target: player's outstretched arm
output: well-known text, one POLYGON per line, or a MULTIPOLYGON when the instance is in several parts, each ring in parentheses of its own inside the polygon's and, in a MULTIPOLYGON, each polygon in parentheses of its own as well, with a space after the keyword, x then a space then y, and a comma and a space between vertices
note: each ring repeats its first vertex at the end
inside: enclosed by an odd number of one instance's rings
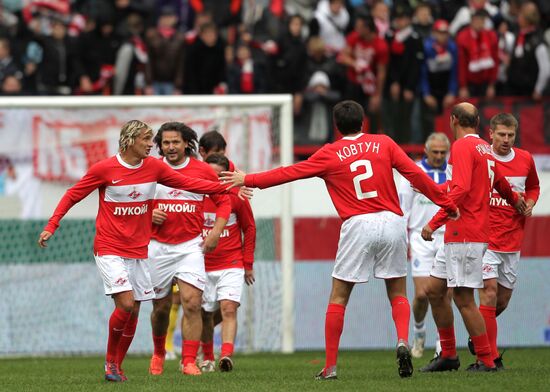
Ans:
POLYGON ((217 182, 195 178, 184 175, 172 169, 167 165, 160 161, 155 160, 155 164, 157 165, 158 175, 158 182, 169 187, 188 191, 196 193, 209 194, 222 193, 226 193, 225 187, 221 184, 217 182))
POLYGON ((539 180, 535 165, 532 156, 530 162, 530 166, 529 171, 527 175, 525 186, 525 195, 526 203, 527 207, 524 213, 525 216, 531 216, 533 208, 537 201, 540 195, 540 187, 539 180))
POLYGON ((240 223, 243 234, 243 261, 245 272, 245 281, 247 285, 251 285, 255 282, 255 278, 253 269, 254 257, 254 253, 256 241, 256 226, 252 210, 249 201, 244 199, 236 210, 237 218, 240 223))

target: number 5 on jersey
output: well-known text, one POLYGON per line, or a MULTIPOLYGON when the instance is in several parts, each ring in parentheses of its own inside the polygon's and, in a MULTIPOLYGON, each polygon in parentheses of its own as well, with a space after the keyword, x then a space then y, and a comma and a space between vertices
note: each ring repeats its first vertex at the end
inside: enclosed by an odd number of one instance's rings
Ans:
POLYGON ((377 191, 373 191, 363 192, 361 186, 361 181, 371 178, 373 176, 373 172, 371 162, 368 160, 359 160, 350 164, 350 171, 355 172, 361 167, 365 167, 365 173, 357 175, 353 178, 354 186, 358 200, 360 200, 377 197, 378 196, 377 191))

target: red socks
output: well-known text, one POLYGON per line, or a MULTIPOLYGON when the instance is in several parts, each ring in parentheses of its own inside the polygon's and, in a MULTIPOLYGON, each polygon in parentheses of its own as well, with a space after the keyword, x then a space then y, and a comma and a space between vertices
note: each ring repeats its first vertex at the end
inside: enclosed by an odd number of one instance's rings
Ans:
POLYGON ((134 337, 138 321, 138 315, 132 314, 128 320, 125 327, 119 342, 117 350, 117 362, 120 366, 124 359, 134 337))
POLYGON ((165 349, 166 341, 166 334, 161 336, 156 336, 153 334, 154 351, 154 355, 156 356, 163 357, 163 359, 166 354, 166 347, 165 349))
POLYGON ((196 360, 197 353, 200 345, 200 341, 195 341, 185 340, 183 341, 182 350, 182 362, 184 366, 185 366, 190 363, 194 363, 196 360))
POLYGON ((454 331, 454 327, 450 326, 452 327, 446 328, 438 328, 439 338, 440 336, 441 350, 442 348, 441 355, 444 358, 456 358, 457 355, 456 350, 456 341, 454 331))
POLYGON ((392 313, 392 317, 397 331, 397 335, 398 341, 403 340, 408 343, 409 334, 410 312, 410 306, 407 298, 402 296, 398 296, 391 299, 392 313))
POLYGON ((472 341, 474 345, 476 354, 478 361, 482 362, 486 366, 491 368, 495 366, 493 358, 492 359, 491 349, 487 335, 486 333, 482 335, 476 336, 471 337, 472 341))
POLYGON ((499 357, 499 354, 497 346, 497 336, 498 332, 496 316, 496 307, 480 305, 479 308, 481 314, 485 322, 487 334, 491 351, 492 358, 493 360, 499 357))
POLYGON ((204 360, 214 361, 215 360, 214 353, 213 341, 209 342, 201 342, 201 346, 204 360))
POLYGON ((222 343, 221 352, 221 357, 232 356, 234 349, 234 344, 232 343, 222 343))
POLYGON ((117 362, 117 356, 118 346, 122 335, 126 325, 131 315, 131 312, 126 312, 116 307, 109 320, 109 332, 107 345, 106 362, 117 362))
POLYGON ((335 366, 337 362, 339 342, 343 329, 344 322, 345 306, 339 304, 329 303, 326 311, 325 328, 325 340, 326 356, 325 369, 335 366))

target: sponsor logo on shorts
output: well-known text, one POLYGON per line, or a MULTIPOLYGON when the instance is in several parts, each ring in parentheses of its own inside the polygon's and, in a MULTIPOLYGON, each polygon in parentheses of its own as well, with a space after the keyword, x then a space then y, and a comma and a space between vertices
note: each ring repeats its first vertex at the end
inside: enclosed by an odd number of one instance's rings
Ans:
POLYGON ((415 267, 419 267, 420 263, 421 262, 417 259, 415 259, 413 263, 415 267))
POLYGON ((153 292, 153 290, 146 290, 145 289, 144 294, 147 295, 153 292))
POLYGON ((482 271, 486 273, 493 272, 494 270, 493 266, 488 264, 484 264, 486 265, 483 265, 482 271))
POLYGON ((159 294, 162 290, 162 288, 156 287, 155 286, 154 290, 156 294, 159 294))
POLYGON ((125 278, 121 277, 119 278, 114 282, 116 286, 117 285, 121 285, 120 286, 124 285, 127 281, 127 279, 125 278))

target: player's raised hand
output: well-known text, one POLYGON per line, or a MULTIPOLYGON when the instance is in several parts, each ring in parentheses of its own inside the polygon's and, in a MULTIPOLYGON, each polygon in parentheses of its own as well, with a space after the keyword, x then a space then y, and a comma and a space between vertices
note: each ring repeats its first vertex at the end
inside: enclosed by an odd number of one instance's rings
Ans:
POLYGON ((244 186, 239 188, 238 197, 242 200, 248 199, 252 199, 253 195, 253 188, 245 187, 244 186))
POLYGON ((255 281, 254 271, 252 270, 245 270, 245 283, 248 285, 253 285, 255 281))
POLYGON ((432 237, 433 231, 428 224, 427 224, 423 227, 421 235, 424 240, 427 241, 433 241, 433 235, 432 237))
POLYGON ((167 218, 167 216, 168 216, 166 212, 162 210, 157 208, 158 209, 153 209, 152 216, 152 222, 157 225, 162 225, 167 218))
POLYGON ((38 243, 40 247, 45 248, 47 247, 47 243, 46 242, 51 238, 53 234, 51 232, 47 231, 43 231, 40 235, 39 238, 38 243))
POLYGON ((224 184, 232 184, 226 189, 232 189, 230 188, 242 186, 244 185, 244 181, 246 174, 245 172, 238 170, 236 170, 232 172, 228 171, 225 171, 221 172, 220 181, 224 184))

